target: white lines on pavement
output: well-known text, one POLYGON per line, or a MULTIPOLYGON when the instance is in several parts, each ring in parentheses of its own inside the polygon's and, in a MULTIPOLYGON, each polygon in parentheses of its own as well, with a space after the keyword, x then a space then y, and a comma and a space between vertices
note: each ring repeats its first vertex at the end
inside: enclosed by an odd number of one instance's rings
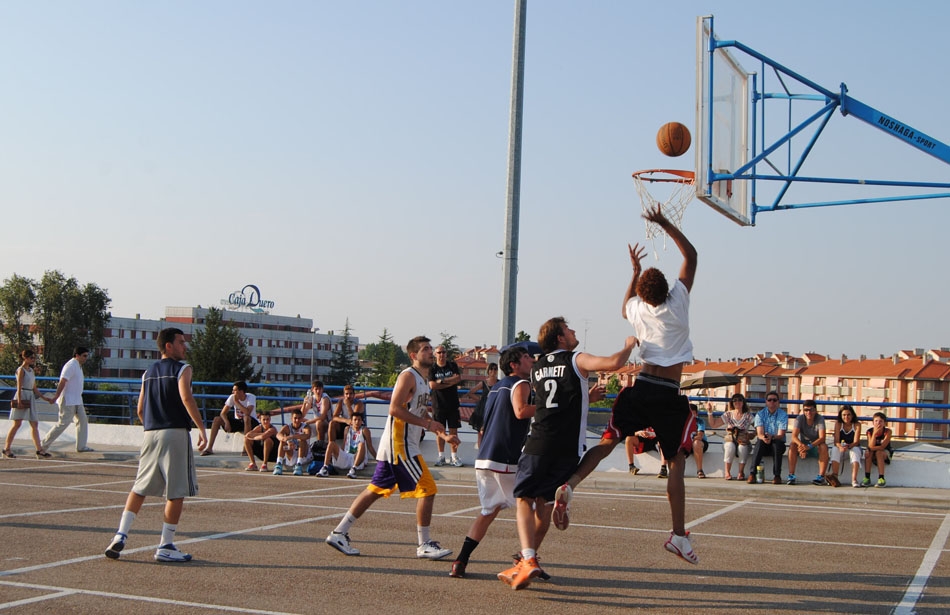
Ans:
MULTIPOLYGON (((339 518, 339 513, 335 512, 331 514, 316 517, 312 517, 285 522, 237 530, 184 540, 177 540, 176 545, 180 546, 212 540, 217 540, 250 533, 261 532, 308 523, 339 518)), ((103 554, 97 554, 75 558, 4 571, 0 571, 0 577, 53 568, 103 558, 103 554)), ((130 554, 155 549, 155 545, 150 546, 124 550, 122 554, 130 554)))
POLYGON ((945 545, 950 534, 950 515, 946 515, 943 522, 938 530, 925 554, 922 562, 904 595, 894 611, 894 615, 913 615, 915 607, 920 598, 945 545))
POLYGON ((0 585, 44 591, 53 591, 57 593, 0 604, 0 610, 48 600, 77 595, 86 595, 104 598, 117 599, 166 605, 205 609, 220 612, 228 612, 267 615, 278 615, 278 612, 227 606, 219 604, 200 603, 145 596, 91 590, 63 588, 44 585, 4 581, 0 581, 0 585))
POLYGON ((686 529, 690 529, 709 520, 713 519, 737 509, 751 502, 751 500, 744 500, 735 503, 685 524, 686 529))

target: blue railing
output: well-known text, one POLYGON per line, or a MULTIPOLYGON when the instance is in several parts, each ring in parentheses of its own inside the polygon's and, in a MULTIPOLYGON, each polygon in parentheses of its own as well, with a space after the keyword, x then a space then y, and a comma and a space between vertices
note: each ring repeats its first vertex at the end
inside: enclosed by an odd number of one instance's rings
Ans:
MULTIPOLYGON (((141 379, 85 378, 84 400, 87 412, 93 422, 120 424, 133 424, 137 421, 136 408, 141 379)), ((249 383, 249 388, 257 397, 259 407, 268 407, 274 410, 301 403, 309 387, 308 383, 289 384, 249 383)), ((203 416, 208 424, 219 413, 232 389, 231 382, 202 382, 193 382, 196 399, 203 416)), ((869 424, 873 411, 894 408, 922 409, 943 411, 946 417, 950 404, 884 402, 836 401, 816 400, 817 405, 838 407, 845 403, 851 404, 860 414, 862 407, 869 411, 858 418, 869 424)), ((15 377, 11 375, 0 375, 0 411, 9 410, 9 403, 15 391, 15 377)), ((889 412, 888 422, 938 426, 950 426, 950 419, 892 417, 889 412)), ((599 422, 605 423, 610 408, 591 408, 591 433, 596 434, 599 422)), ((38 388, 43 392, 54 393, 58 377, 37 377, 38 388)), ((371 413, 370 406, 388 406, 388 402, 372 398, 366 398, 367 412, 370 416, 385 416, 386 409, 371 413)), ((730 397, 692 396, 689 400, 702 404, 708 402, 728 404, 730 397)), ((335 400, 341 396, 343 387, 327 385, 326 392, 335 400)), ((391 393, 392 388, 374 387, 356 387, 356 391, 377 391, 391 393)), ((946 442, 941 436, 918 436, 914 439, 923 441, 946 442)), ((782 406, 788 409, 800 405, 804 400, 782 400, 782 406)), ((748 402, 754 406, 764 406, 764 399, 748 398, 748 402)), ((827 422, 835 420, 836 414, 823 414, 827 422)), ((463 422, 463 432, 474 432, 463 422)), ((598 435, 589 435, 589 439, 597 441, 598 435)), ((612 394, 608 396, 608 403, 617 396, 612 394)), ((722 412, 716 411, 713 416, 721 416, 722 412)), ((470 402, 462 405, 471 408, 470 402)), ((790 418, 796 414, 789 411, 790 418)))

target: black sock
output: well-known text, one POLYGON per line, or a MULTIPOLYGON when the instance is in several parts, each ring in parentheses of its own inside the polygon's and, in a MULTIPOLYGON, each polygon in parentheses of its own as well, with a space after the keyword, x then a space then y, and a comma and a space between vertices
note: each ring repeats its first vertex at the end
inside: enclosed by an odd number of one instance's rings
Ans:
POLYGON ((868 480, 870 480, 871 474, 870 472, 866 472, 865 474, 865 478, 868 480))
POLYGON ((464 562, 468 562, 471 554, 475 549, 478 546, 479 542, 469 537, 466 537, 458 557, 458 560, 464 562))

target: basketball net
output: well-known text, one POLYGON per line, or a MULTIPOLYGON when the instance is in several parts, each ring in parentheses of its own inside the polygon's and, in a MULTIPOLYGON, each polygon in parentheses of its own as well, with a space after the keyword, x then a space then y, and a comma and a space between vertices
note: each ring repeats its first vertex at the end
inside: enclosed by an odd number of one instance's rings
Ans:
MULTIPOLYGON (((642 211, 646 213, 660 206, 662 213, 675 227, 681 229, 682 220, 686 206, 695 198, 695 177, 694 172, 682 170, 653 169, 634 172, 632 176, 641 203, 642 211), (657 190, 653 183, 663 184, 666 188, 666 200, 659 200, 662 195, 654 196, 649 189, 657 190)), ((646 238, 653 243, 655 257, 658 261, 658 254, 656 249, 655 240, 658 236, 663 236, 663 249, 666 250, 666 240, 667 236, 660 226, 645 219, 646 238)))

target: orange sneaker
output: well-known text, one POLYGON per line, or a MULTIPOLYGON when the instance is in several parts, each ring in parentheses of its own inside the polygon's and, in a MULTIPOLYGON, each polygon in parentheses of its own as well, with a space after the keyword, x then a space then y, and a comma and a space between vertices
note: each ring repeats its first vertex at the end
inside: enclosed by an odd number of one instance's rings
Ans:
POLYGON ((510 586, 519 569, 521 564, 520 559, 515 565, 510 568, 503 571, 497 574, 497 578, 510 586))
POLYGON ((509 584, 513 590, 519 590, 525 588, 530 584, 531 580, 541 575, 541 569, 538 564, 536 557, 521 560, 517 572, 509 584))

